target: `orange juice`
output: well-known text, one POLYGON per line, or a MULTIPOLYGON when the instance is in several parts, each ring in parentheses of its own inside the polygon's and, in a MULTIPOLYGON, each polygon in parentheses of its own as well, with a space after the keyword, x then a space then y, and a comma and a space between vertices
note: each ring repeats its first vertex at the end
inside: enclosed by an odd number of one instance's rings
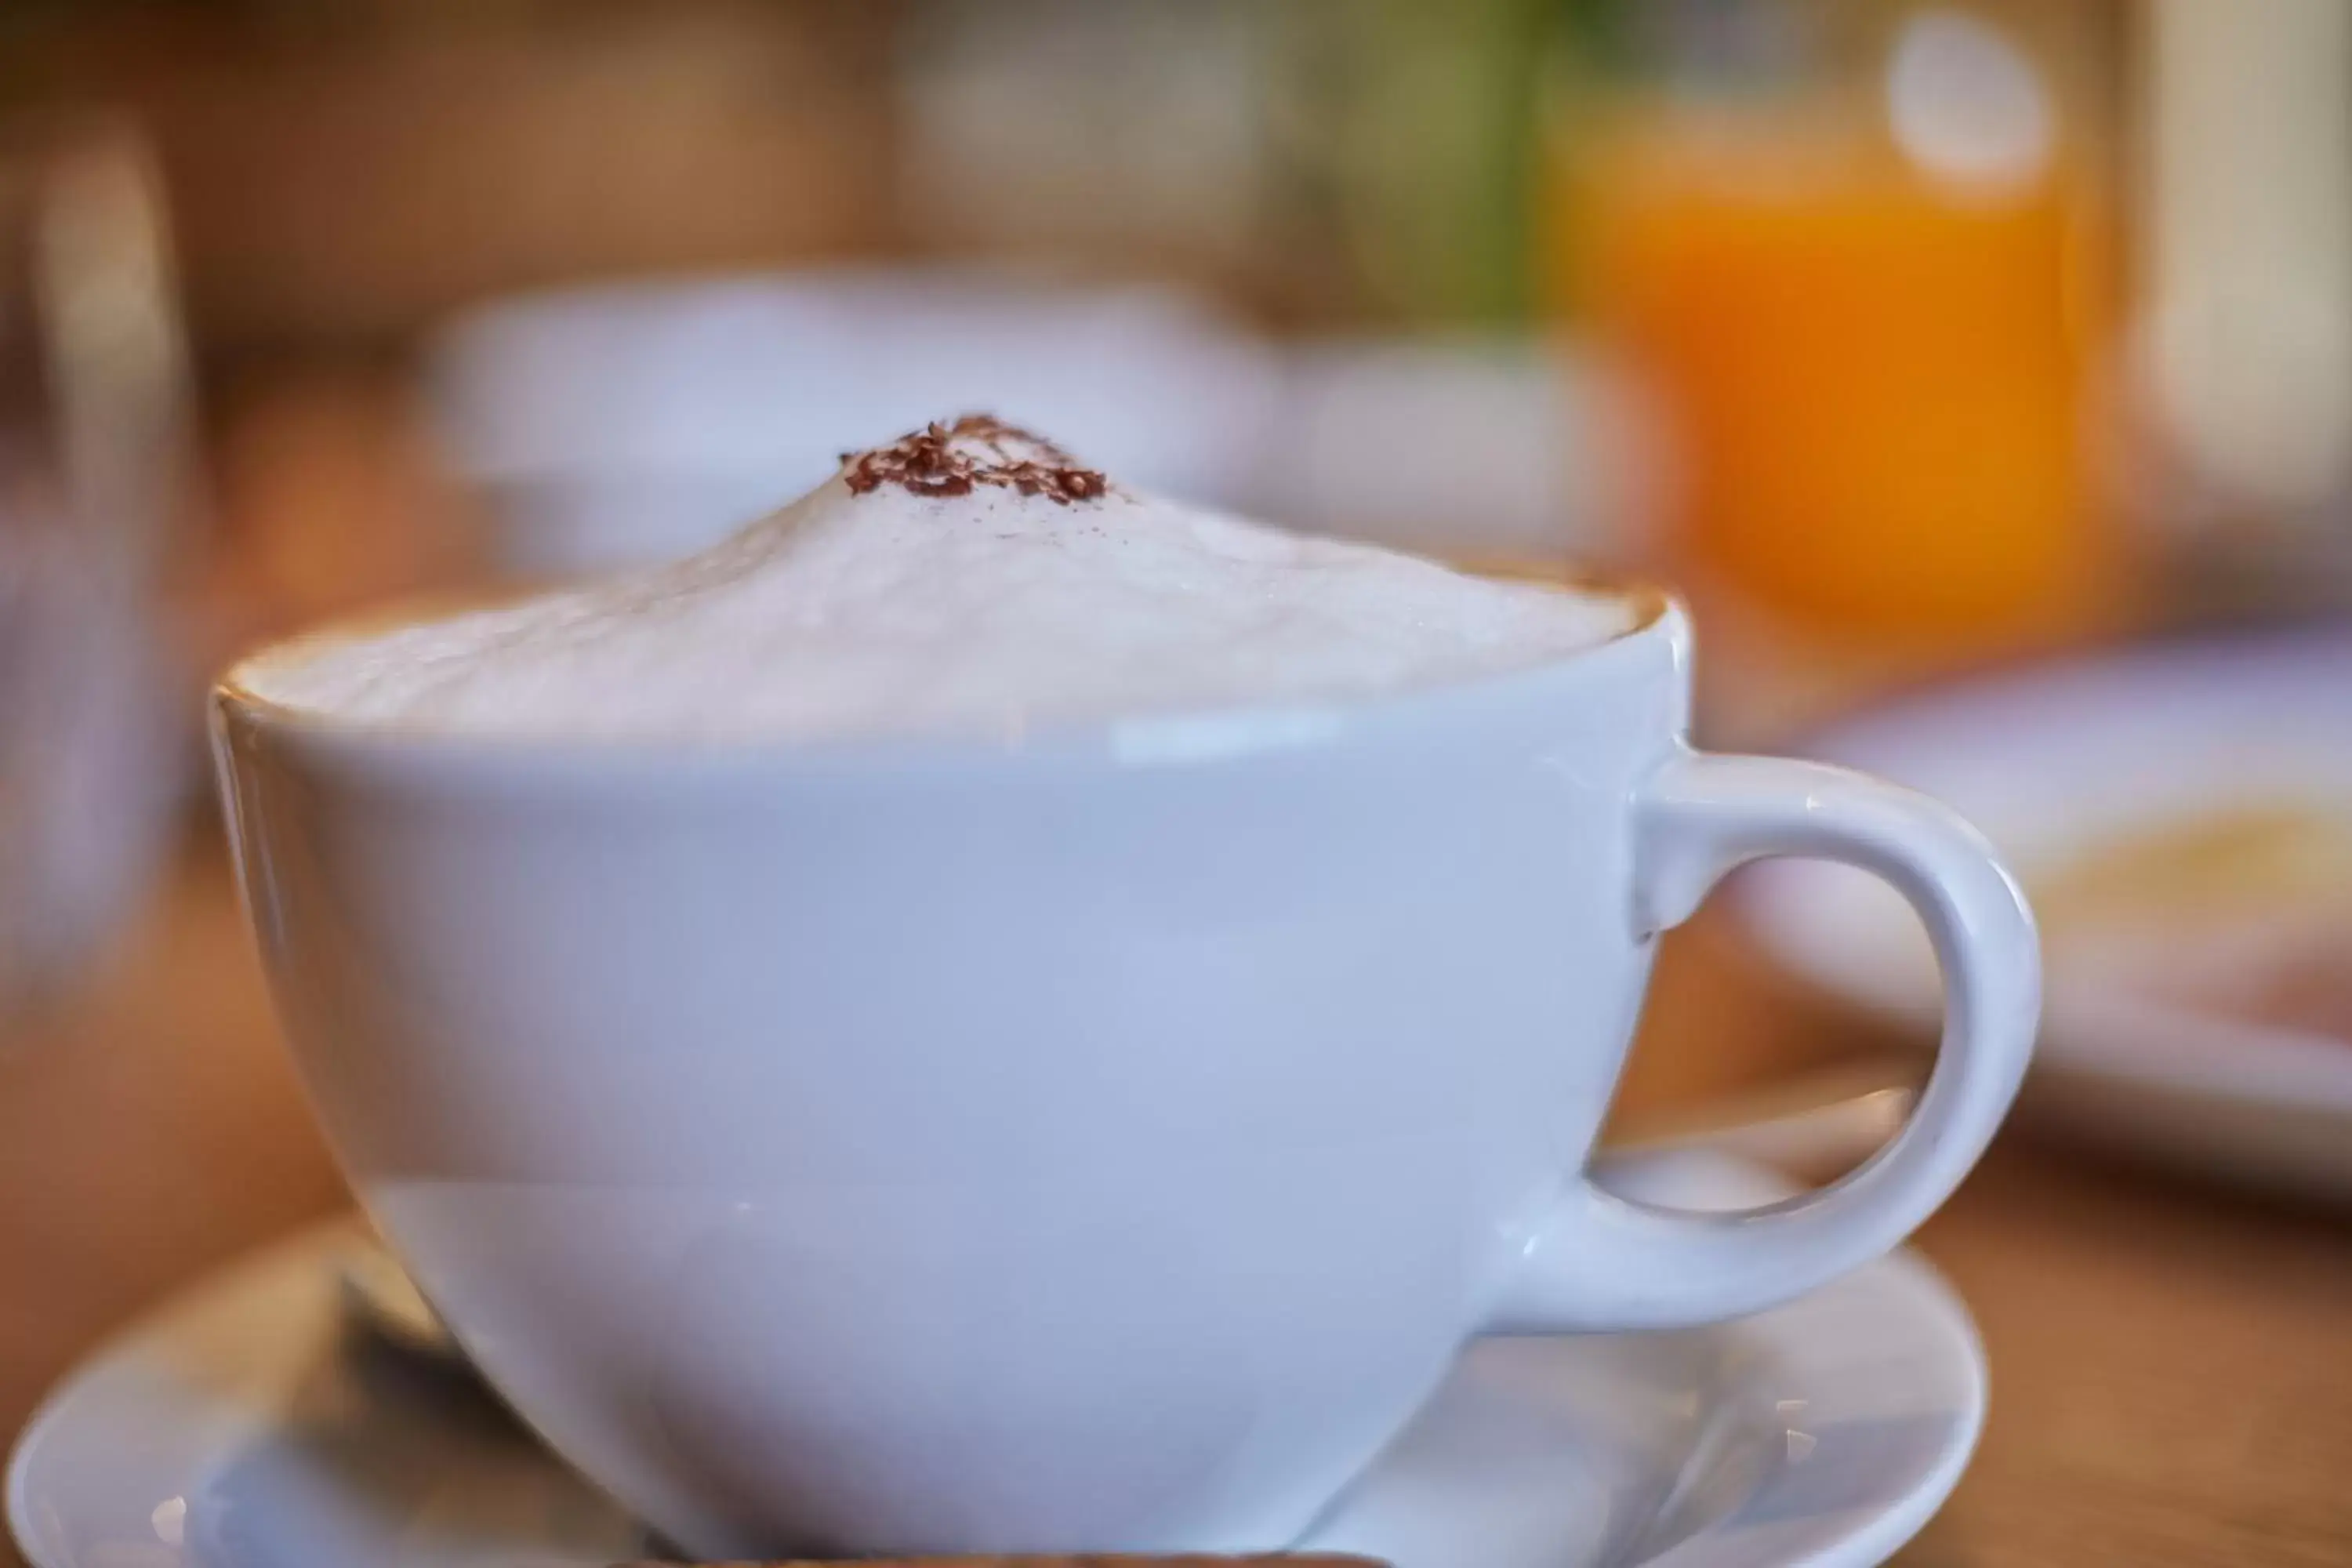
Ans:
POLYGON ((1577 280, 1598 323, 1654 385, 1678 456, 1677 540, 1694 565, 1805 627, 1938 645, 1999 639, 2076 615, 2101 585, 2102 540, 2084 450, 2097 275, 2084 182, 2056 167, 2022 190, 1957 192, 1904 163, 1894 151, 1768 131, 1737 138, 1615 135, 1581 160, 1572 199, 1582 218, 1577 280))

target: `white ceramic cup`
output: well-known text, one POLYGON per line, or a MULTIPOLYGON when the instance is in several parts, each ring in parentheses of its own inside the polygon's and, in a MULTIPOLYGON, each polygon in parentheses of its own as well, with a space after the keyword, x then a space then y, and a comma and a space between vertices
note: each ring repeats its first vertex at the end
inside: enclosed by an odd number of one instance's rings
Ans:
POLYGON ((1680 610, 1661 605, 1635 632, 1543 668, 1367 702, 1135 721, 1014 741, 653 746, 467 741, 344 725, 274 709, 229 677, 215 704, 219 753, 245 887, 279 1007, 314 1100, 362 1198, 473 1357, 556 1447, 691 1552, 1268 1550, 1293 1541, 1414 1411, 1469 1335, 1691 1325, 1768 1308, 1885 1253, 1943 1201, 1992 1135, 2025 1068, 2038 1006, 2037 944, 2026 906, 1980 837, 1931 801, 1845 771, 1687 750, 1688 633, 1680 610), (1654 942, 1732 865, 1783 853, 1853 861, 1899 887, 1933 933, 1948 992, 1943 1051, 1911 1127, 1854 1175, 1818 1194, 1727 1218, 1652 1211, 1601 1193, 1583 1174, 1640 1005, 1654 942))

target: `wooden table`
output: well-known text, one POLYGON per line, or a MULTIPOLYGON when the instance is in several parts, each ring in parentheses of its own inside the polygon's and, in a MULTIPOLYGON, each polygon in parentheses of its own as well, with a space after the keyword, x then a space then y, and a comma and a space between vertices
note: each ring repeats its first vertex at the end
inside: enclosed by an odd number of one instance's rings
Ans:
MULTIPOLYGON (((2011 1133, 1921 1238, 1977 1313, 1993 1364, 1993 1411, 1980 1455, 1952 1502, 1900 1561, 1919 1568, 2352 1564, 2352 1224, 2083 1161, 2011 1133)), ((281 1058, 220 856, 203 847, 188 855, 149 919, 75 1005, 0 1043, 0 1426, 14 1431, 47 1385, 98 1339, 194 1272, 341 1204, 342 1194, 281 1058)), ((1740 946, 1718 912, 1703 916, 1671 943, 1624 1100, 1632 1121, 1806 1064, 1881 1046, 1785 992, 1740 946)))

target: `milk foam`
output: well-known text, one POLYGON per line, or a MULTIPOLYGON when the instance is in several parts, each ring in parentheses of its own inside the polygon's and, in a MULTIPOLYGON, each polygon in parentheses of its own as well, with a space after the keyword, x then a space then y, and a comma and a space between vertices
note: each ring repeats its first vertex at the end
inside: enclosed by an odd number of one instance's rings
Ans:
POLYGON ((902 447, 851 458, 835 479, 713 549, 681 563, 373 636, 301 641, 247 663, 238 679, 263 699, 362 723, 489 736, 668 740, 1006 734, 1136 715, 1363 698, 1533 664, 1605 640, 1629 628, 1633 610, 1623 598, 1476 578, 1381 548, 1304 537, 1084 479, 1055 483, 1056 449, 996 426, 967 436, 960 426, 946 444, 952 460, 983 479, 932 495, 908 487, 902 447))

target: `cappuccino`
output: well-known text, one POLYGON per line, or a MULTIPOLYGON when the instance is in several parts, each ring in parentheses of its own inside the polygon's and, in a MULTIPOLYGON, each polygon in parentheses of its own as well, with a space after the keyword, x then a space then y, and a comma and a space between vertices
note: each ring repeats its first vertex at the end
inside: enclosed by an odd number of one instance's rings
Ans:
POLYGON ((1606 595, 1486 580, 1376 547, 1312 539, 1123 489, 1040 437, 976 416, 846 458, 833 479, 708 552, 676 564, 505 605, 368 636, 310 639, 247 663, 239 679, 262 699, 362 723, 486 736, 656 740, 822 739, 896 734, 992 735, 1153 713, 1363 698, 1535 664, 1619 635, 1634 618, 1627 602, 1606 595))

